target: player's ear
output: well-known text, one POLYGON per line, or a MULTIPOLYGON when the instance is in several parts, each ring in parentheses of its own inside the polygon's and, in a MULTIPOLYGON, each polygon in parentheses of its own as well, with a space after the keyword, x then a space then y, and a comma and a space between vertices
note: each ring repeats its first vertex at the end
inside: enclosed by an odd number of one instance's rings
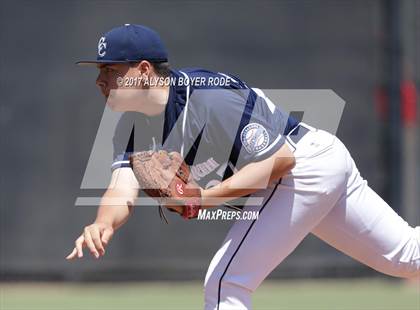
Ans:
POLYGON ((153 70, 153 66, 152 65, 149 61, 145 60, 143 60, 138 63, 137 67, 138 71, 139 69, 140 75, 146 75, 144 76, 149 77, 152 70, 153 70))

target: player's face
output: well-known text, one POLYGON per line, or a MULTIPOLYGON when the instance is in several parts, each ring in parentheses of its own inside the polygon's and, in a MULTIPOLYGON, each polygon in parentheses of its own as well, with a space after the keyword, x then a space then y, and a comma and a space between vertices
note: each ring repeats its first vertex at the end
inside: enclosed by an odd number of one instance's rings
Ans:
POLYGON ((145 106, 142 103, 146 101, 147 93, 143 85, 141 77, 145 77, 152 73, 150 63, 143 61, 135 65, 123 64, 102 64, 98 65, 99 73, 96 82, 102 93, 106 99, 106 103, 113 111, 138 111, 142 112, 141 108, 145 106))
POLYGON ((96 82, 97 85, 100 89, 102 94, 107 98, 108 98, 111 90, 120 88, 119 87, 117 78, 121 78, 125 79, 126 75, 130 74, 130 66, 127 64, 98 64, 99 73, 96 82))
POLYGON ((112 110, 121 112, 130 111, 136 111, 152 115, 156 114, 161 108, 161 102, 167 102, 167 98, 163 99, 163 95, 167 96, 168 90, 162 93, 160 87, 156 86, 151 87, 148 83, 144 82, 151 78, 155 77, 152 65, 147 61, 143 61, 133 64, 98 64, 99 73, 96 82, 102 93, 106 99, 106 103, 112 110))

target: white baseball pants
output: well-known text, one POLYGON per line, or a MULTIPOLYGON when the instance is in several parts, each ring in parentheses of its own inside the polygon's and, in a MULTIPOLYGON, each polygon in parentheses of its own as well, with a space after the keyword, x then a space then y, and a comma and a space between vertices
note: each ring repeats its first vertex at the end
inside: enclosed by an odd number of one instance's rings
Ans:
POLYGON ((265 202, 261 207, 245 207, 245 210, 260 210, 259 219, 254 221, 238 221, 234 223, 222 245, 211 262, 205 280, 205 310, 218 310, 251 309, 251 294, 275 267, 281 263, 297 246, 310 231, 332 246, 359 261, 381 272, 392 276, 408 278, 420 277, 420 227, 412 228, 399 216, 367 184, 360 175, 347 149, 339 139, 325 131, 312 129, 297 144, 295 153, 296 165, 289 175, 285 176, 277 187, 264 190, 265 202))

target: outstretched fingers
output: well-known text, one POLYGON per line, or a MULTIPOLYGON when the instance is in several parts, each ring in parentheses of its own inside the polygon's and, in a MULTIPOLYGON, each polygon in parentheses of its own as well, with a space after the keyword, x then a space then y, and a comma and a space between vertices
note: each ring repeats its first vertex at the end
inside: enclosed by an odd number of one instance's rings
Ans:
POLYGON ((82 258, 83 256, 83 247, 87 245, 85 244, 84 240, 84 236, 82 234, 75 242, 75 246, 71 253, 65 258, 68 260, 72 260, 78 258, 82 258))

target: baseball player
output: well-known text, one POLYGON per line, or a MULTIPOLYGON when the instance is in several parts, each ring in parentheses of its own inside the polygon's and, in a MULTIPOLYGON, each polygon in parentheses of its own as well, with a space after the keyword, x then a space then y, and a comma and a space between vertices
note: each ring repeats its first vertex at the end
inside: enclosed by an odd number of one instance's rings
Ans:
POLYGON ((113 136, 115 158, 110 185, 104 196, 95 221, 84 229, 67 259, 82 258, 84 246, 97 258, 101 257, 114 232, 128 220, 139 192, 139 187, 128 158, 134 151, 165 149, 180 153, 190 167, 193 180, 200 186, 202 208, 211 208, 224 203, 238 207, 237 198, 241 198, 242 210, 259 210, 258 220, 236 220, 211 262, 205 280, 205 309, 251 309, 251 295, 274 268, 280 264, 308 234, 312 233, 340 251, 384 274, 406 278, 420 278, 420 227, 412 228, 382 199, 372 190, 361 176, 348 150, 336 136, 295 120, 272 103, 260 90, 252 88, 235 76, 198 69, 173 70, 169 68, 167 52, 157 33, 144 26, 127 24, 113 29, 99 39, 97 60, 80 63, 97 65, 99 74, 96 82, 111 108, 117 111, 125 111, 113 136), (134 88, 140 91, 121 95, 129 79, 141 78, 141 82, 134 88), (144 82, 165 77, 176 83, 164 84, 144 82), (263 197, 262 203, 256 205, 246 203, 250 198, 263 197), (117 199, 119 207, 105 203, 109 199, 117 199), (183 83, 188 80, 196 83, 183 83))

